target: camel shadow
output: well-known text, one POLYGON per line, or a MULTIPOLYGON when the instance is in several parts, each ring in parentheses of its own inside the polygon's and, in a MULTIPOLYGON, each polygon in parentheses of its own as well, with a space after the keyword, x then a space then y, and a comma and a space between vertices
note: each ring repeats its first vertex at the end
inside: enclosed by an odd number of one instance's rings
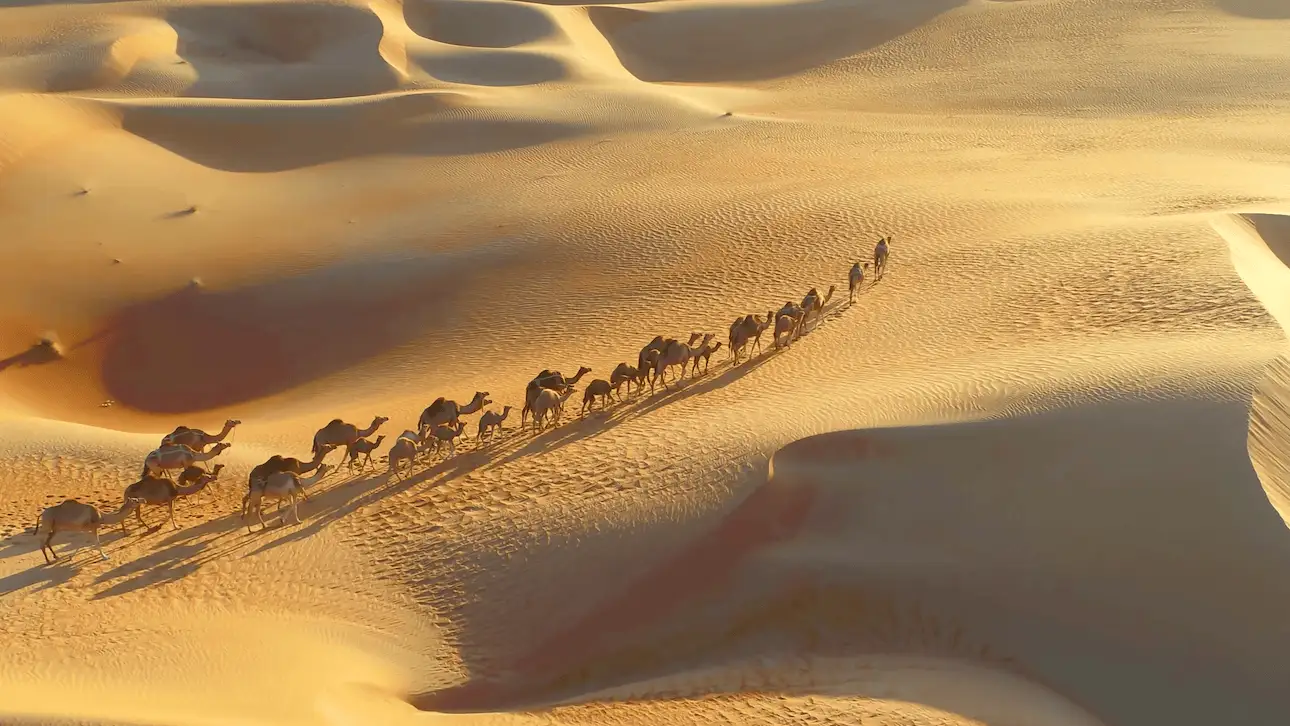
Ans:
POLYGON ((55 362, 63 358, 54 342, 49 340, 43 340, 34 344, 24 351, 0 360, 0 372, 12 367, 20 368, 41 365, 55 362))
MULTIPOLYGON (((57 562, 38 565, 0 578, 0 596, 5 595, 34 586, 36 591, 57 587, 69 581, 80 568, 72 563, 81 553, 79 549, 71 555, 62 555, 57 562)), ((97 559, 97 554, 89 547, 90 554, 97 559)))
POLYGON ((104 599, 153 585, 176 581, 194 572, 203 565, 233 552, 242 544, 236 541, 236 525, 240 515, 235 513, 208 520, 194 526, 163 534, 167 527, 166 523, 148 528, 136 542, 162 537, 155 550, 110 569, 96 577, 95 583, 100 584, 119 579, 120 581, 96 593, 93 599, 104 599))
POLYGON ((634 397, 603 410, 599 409, 555 427, 543 430, 530 438, 522 437, 532 429, 518 429, 507 439, 515 444, 510 452, 501 457, 488 460, 479 470, 485 471, 537 455, 551 452, 574 442, 593 439, 604 434, 625 422, 644 416, 663 407, 728 385, 759 368, 775 355, 769 351, 737 366, 724 362, 713 366, 712 370, 696 379, 686 379, 685 383, 645 397, 634 397))
POLYGON ((248 554, 254 555, 314 536, 333 523, 363 508, 427 482, 440 486, 476 469, 488 452, 481 450, 460 452, 456 455, 439 461, 403 479, 398 479, 386 470, 365 479, 349 479, 312 495, 308 502, 301 503, 311 515, 299 525, 278 525, 296 527, 291 532, 263 544, 248 554))

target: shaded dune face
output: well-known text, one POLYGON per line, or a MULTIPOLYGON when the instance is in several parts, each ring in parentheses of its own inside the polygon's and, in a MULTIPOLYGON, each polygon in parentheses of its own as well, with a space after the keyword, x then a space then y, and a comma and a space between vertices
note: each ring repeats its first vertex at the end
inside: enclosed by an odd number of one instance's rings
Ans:
POLYGON ((555 38, 562 34, 550 15, 540 8, 523 3, 467 0, 409 0, 403 3, 403 17, 412 32, 424 38, 446 44, 479 48, 507 48, 555 38))
POLYGON ((369 10, 345 5, 275 3, 227 5, 177 5, 166 10, 163 17, 173 26, 178 37, 175 53, 192 68, 197 78, 182 94, 189 97, 292 99, 335 98, 373 94, 395 89, 401 84, 397 73, 385 62, 378 49, 385 33, 380 19, 369 10))
POLYGON ((347 263, 257 285, 212 293, 195 287, 126 310, 111 323, 102 362, 103 387, 122 404, 152 413, 176 413, 222 407, 278 393, 354 365, 407 340, 435 325, 454 303, 461 284, 476 275, 467 267, 443 258, 389 258, 347 263))
POLYGON ((929 22, 938 15, 963 4, 966 0, 924 0, 906 5, 844 0, 820 0, 790 5, 672 7, 662 10, 599 6, 587 8, 591 20, 604 35, 627 70, 643 81, 705 83, 755 81, 796 74, 869 50, 929 22), (714 52, 713 44, 720 43, 721 53, 714 52))
POLYGON ((452 93, 429 93, 412 95, 380 97, 367 104, 336 106, 271 106, 232 110, 218 107, 175 108, 138 106, 123 109, 123 129, 202 166, 233 172, 277 172, 370 155, 399 153, 435 157, 463 156, 522 148, 573 136, 583 131, 582 126, 515 119, 472 119, 448 113, 460 104, 452 93))

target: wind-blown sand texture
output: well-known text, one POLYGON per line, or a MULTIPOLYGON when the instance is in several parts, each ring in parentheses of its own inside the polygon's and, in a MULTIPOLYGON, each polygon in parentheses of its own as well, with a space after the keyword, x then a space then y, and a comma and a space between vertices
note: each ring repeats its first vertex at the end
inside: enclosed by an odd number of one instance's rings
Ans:
POLYGON ((1290 369, 1284 330, 1290 322, 1290 8, 1276 0, 663 0, 585 6, 571 0, 8 2, 0 6, 0 250, 0 549, 0 718, 7 723, 238 724, 693 725, 1286 726, 1290 716, 1290 369), (307 458, 312 433, 335 416, 360 425, 387 415, 385 450, 437 395, 465 403, 476 389, 515 407, 502 438, 393 481, 381 473, 329 475, 300 507, 303 524, 248 534, 237 512, 249 468, 274 453, 307 458), (731 368, 720 350, 708 376, 577 420, 581 386, 558 429, 516 435, 524 385, 542 367, 603 377, 656 334, 725 333, 731 319, 840 286, 819 327, 786 350, 731 368), (220 483, 177 506, 180 528, 104 530, 105 562, 76 535, 54 541, 63 558, 45 567, 31 531, 41 508, 72 497, 113 510, 162 435, 180 424, 212 430, 238 417, 220 483), (846 270, 884 234, 894 235, 889 274, 846 307, 846 270))

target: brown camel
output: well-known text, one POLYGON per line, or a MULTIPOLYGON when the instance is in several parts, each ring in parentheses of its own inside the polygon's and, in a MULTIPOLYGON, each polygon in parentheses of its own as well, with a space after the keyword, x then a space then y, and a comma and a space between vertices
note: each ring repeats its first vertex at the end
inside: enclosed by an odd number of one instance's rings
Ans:
POLYGON ((216 444, 209 452, 198 452, 184 445, 176 445, 157 449, 149 453, 146 457, 140 477, 159 474, 169 476, 170 471, 183 470, 199 462, 210 461, 232 445, 220 442, 216 444))
POLYGON ((248 478, 248 491, 242 502, 242 515, 244 519, 247 514, 247 506, 251 492, 258 488, 262 488, 265 482, 270 475, 281 472, 291 472, 297 474, 304 474, 318 469, 321 465, 326 452, 320 451, 315 453, 313 460, 305 463, 294 457, 283 457, 279 455, 273 455, 263 463, 252 470, 248 478))
POLYGON ((175 445, 184 445, 198 452, 204 451, 206 446, 222 442, 236 426, 240 425, 241 420, 230 419, 225 422, 222 430, 217 434, 210 434, 201 430, 180 426, 162 439, 161 446, 163 448, 175 445))
POLYGON ((855 296, 857 292, 863 284, 865 274, 869 267, 869 263, 861 264, 858 260, 852 267, 849 272, 848 278, 849 288, 849 304, 854 304, 855 296))
POLYGON ((353 424, 349 424, 338 418, 331 421, 325 426, 316 432, 312 447, 312 452, 315 456, 321 451, 325 455, 336 448, 350 445, 359 439, 366 438, 374 433, 381 425, 389 420, 386 416, 376 416, 370 426, 364 430, 360 430, 353 424))
MULTIPOLYGON (((209 473, 196 466, 189 467, 180 474, 178 483, 162 477, 150 476, 145 477, 127 487, 124 493, 124 501, 139 500, 142 505, 135 507, 135 514, 141 526, 148 527, 142 516, 143 505, 167 505, 172 528, 178 530, 174 510, 175 499, 196 494, 212 483, 216 481, 225 464, 216 464, 209 473)), ((121 521, 122 534, 126 534, 125 519, 121 521)))
POLYGON ((642 379, 638 369, 631 366, 625 362, 621 362, 612 372, 609 381, 614 393, 620 401, 622 400, 621 387, 626 383, 628 395, 630 395, 633 383, 639 384, 642 379))
POLYGON ((584 376, 593 370, 583 365, 572 379, 565 378, 560 372, 545 369, 527 384, 525 392, 525 403, 521 412, 521 427, 525 425, 526 418, 532 409, 533 403, 540 391, 547 389, 563 392, 569 391, 584 376))
POLYGON ((597 398, 601 399, 602 411, 607 408, 610 395, 614 389, 609 381, 602 379, 594 379, 585 389, 582 407, 579 415, 585 415, 592 406, 597 398))
POLYGON ((729 342, 729 348, 736 364, 751 340, 754 350, 760 350, 760 336, 772 323, 776 318, 774 311, 768 311, 766 318, 762 320, 758 316, 751 314, 737 320, 731 326, 729 342))
POLYGON ((346 456, 351 471, 353 471, 359 458, 363 456, 363 462, 359 469, 365 469, 367 465, 371 463, 371 455, 381 444, 386 436, 380 435, 373 442, 365 439, 359 439, 352 443, 346 446, 346 456))
POLYGON ((532 407, 534 419, 534 432, 540 431, 548 414, 552 415, 552 423, 558 425, 565 401, 573 394, 573 388, 565 388, 564 393, 558 393, 553 389, 545 388, 541 389, 535 398, 532 407))
POLYGON ((803 316, 798 327, 797 337, 802 336, 809 319, 813 314, 818 322, 824 308, 836 290, 836 286, 830 286, 825 296, 821 298, 816 288, 812 287, 804 297, 802 303, 803 316))
MULTIPOLYGON (((268 529, 263 517, 263 504, 265 500, 276 501, 278 505, 277 510, 281 522, 285 525, 286 521, 285 516, 281 514, 282 502, 288 502, 290 512, 296 524, 301 523, 298 513, 298 498, 303 498, 307 501, 306 487, 316 483, 325 476, 331 466, 321 463, 315 475, 305 480, 293 472, 277 472, 268 476, 263 487, 253 489, 249 497, 248 510, 255 513, 263 529, 268 529)), ((248 521, 248 532, 252 531, 251 525, 248 521)))
POLYGON ((67 499, 59 504, 44 509, 39 516, 35 530, 33 534, 38 536, 41 528, 45 527, 48 533, 41 545, 41 551, 47 565, 59 559, 51 544, 54 536, 59 532, 89 532, 93 534, 95 547, 104 561, 110 557, 103 552, 99 536, 100 526, 118 524, 127 516, 130 510, 138 507, 142 502, 137 499, 128 499, 116 513, 101 514, 96 507, 71 499, 67 499))
POLYGON ((455 401, 447 400, 442 397, 438 398, 422 411, 418 423, 418 430, 423 436, 432 429, 443 424, 456 424, 461 415, 473 414, 493 402, 487 399, 488 392, 477 391, 467 406, 461 406, 455 401))
POLYGON ((512 409, 512 405, 505 406, 500 414, 492 411, 486 411, 481 417, 478 423, 477 441, 484 439, 487 433, 490 440, 495 430, 501 430, 503 421, 505 421, 512 409))
POLYGON ((721 348, 723 343, 719 341, 713 341, 710 339, 692 353, 692 369, 691 373, 692 377, 698 374, 698 370, 700 359, 704 364, 704 373, 707 373, 711 355, 721 348))
POLYGON ((804 314, 804 309, 790 301, 776 314, 774 336, 774 344, 777 349, 789 345, 792 341, 804 314), (783 346, 781 346, 781 336, 785 336, 783 346))
POLYGON ((449 448, 448 459, 455 455, 455 439, 461 435, 464 430, 465 422, 458 420, 455 425, 442 424, 434 428, 432 432, 432 438, 430 442, 433 447, 433 453, 437 456, 446 441, 449 448))

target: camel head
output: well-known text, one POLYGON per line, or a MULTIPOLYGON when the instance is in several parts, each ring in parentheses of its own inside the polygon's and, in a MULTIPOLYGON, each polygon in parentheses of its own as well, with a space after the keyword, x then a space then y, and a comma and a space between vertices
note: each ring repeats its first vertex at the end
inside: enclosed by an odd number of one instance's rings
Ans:
POLYGON ((379 435, 373 443, 373 449, 380 447, 386 435, 379 435))
POLYGON ((374 429, 380 426, 389 421, 389 417, 379 416, 375 416, 373 420, 372 427, 374 429))
POLYGON ((707 333, 703 335, 702 342, 700 346, 701 347, 705 346, 715 338, 715 334, 711 333, 707 333))
POLYGON ((584 366, 581 366, 578 370, 575 376, 569 382, 570 384, 575 383, 585 375, 588 373, 592 372, 592 368, 584 366))
POLYGON ((230 429, 239 425, 242 423, 240 420, 234 419, 229 419, 225 422, 224 426, 230 429))
POLYGON ((216 455, 225 450, 231 448, 232 444, 221 442, 214 445, 210 451, 211 455, 216 455))
POLYGON ((689 339, 687 343, 688 346, 693 346, 695 342, 703 336, 703 332, 692 332, 689 339))
POLYGON ((505 405, 502 412, 500 415, 500 420, 504 420, 508 416, 512 409, 512 405, 505 405))
POLYGON ((223 468, 225 468, 225 465, 221 463, 222 464, 216 464, 208 474, 209 480, 213 482, 213 481, 217 480, 223 468))

